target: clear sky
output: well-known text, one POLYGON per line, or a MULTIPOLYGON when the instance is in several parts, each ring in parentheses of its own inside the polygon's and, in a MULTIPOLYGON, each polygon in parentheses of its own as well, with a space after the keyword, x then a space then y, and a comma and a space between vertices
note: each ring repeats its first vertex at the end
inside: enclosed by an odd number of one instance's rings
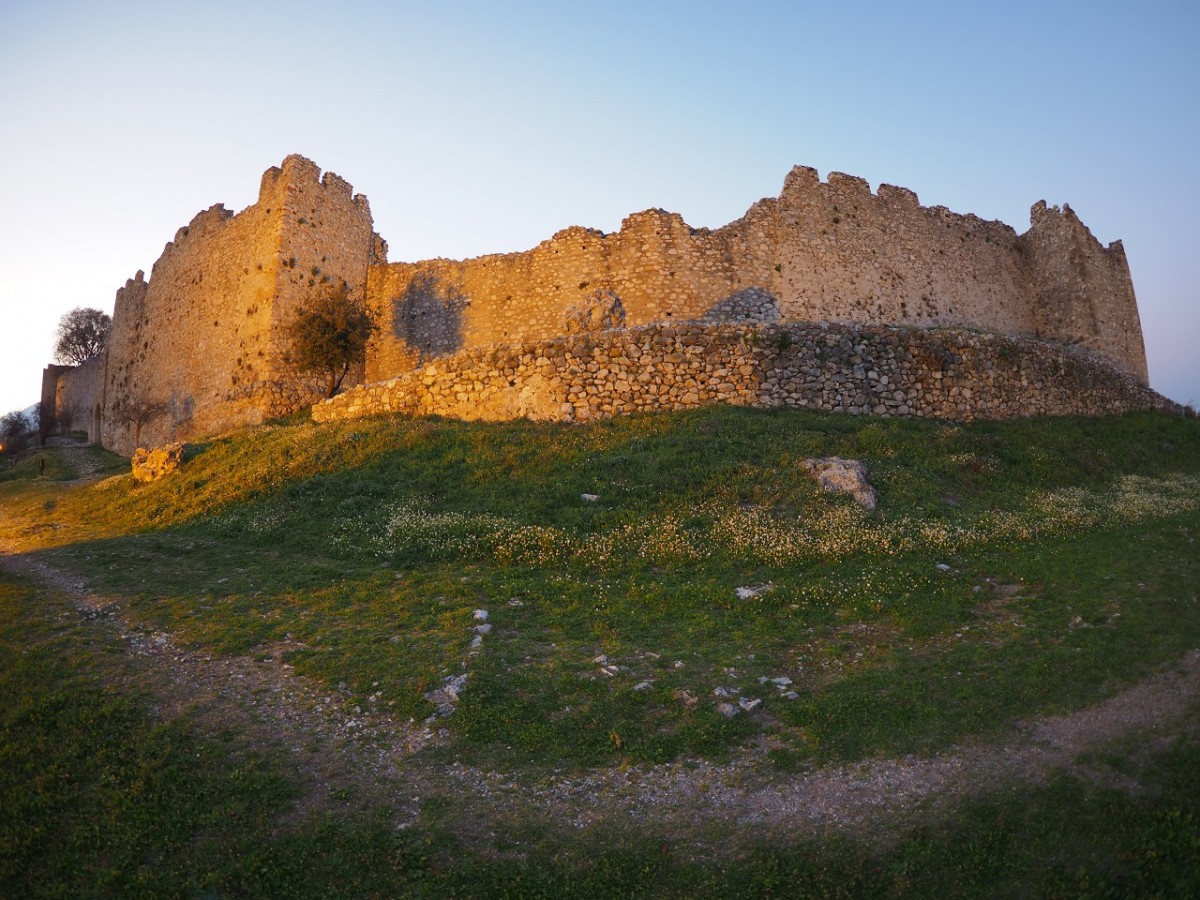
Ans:
POLYGON ((740 216, 756 199, 777 195, 792 164, 803 164, 912 188, 924 202, 1003 221, 1024 232, 1032 202, 1069 203, 1102 242, 1123 239, 1133 273, 1154 387, 1178 401, 1200 403, 1200 10, 1196 0, 908 2, 542 2, 228 2, 2 1, 0 15, 0 412, 36 403, 59 317, 77 304, 111 311, 115 291, 140 268, 148 273, 168 240, 200 210, 220 201, 235 212, 255 201, 261 172, 294 151, 343 176, 367 196, 393 261, 527 249, 572 223, 612 231, 631 212, 654 206, 680 212, 692 226, 716 227, 740 216))

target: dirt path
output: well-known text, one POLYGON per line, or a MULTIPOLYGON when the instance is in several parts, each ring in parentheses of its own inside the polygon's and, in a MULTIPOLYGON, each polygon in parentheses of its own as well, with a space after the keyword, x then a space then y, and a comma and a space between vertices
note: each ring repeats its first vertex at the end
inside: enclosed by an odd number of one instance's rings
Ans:
POLYGON ((1069 715, 1042 719, 1019 726, 1003 745, 966 744, 932 757, 875 760, 790 775, 777 772, 751 750, 727 764, 700 763, 603 769, 567 776, 516 775, 428 759, 422 751, 447 742, 441 727, 403 722, 369 709, 348 708, 344 698, 291 671, 279 658, 287 647, 260 648, 255 657, 215 657, 178 648, 168 633, 147 633, 125 620, 117 603, 89 591, 85 582, 22 555, 0 556, 0 569, 37 579, 69 599, 75 613, 125 643, 136 662, 135 686, 151 695, 165 717, 187 713, 215 729, 234 727, 255 745, 284 750, 307 793, 294 815, 332 806, 390 806, 398 828, 416 823, 422 798, 441 796, 453 799, 452 825, 468 843, 487 849, 495 835, 515 823, 539 821, 556 828, 581 828, 599 822, 636 826, 707 853, 714 838, 726 849, 739 840, 795 839, 835 832, 873 841, 897 838, 915 823, 947 814, 960 800, 1018 783, 1039 784, 1056 770, 1066 770, 1133 792, 1141 788, 1112 768, 1081 765, 1079 755, 1131 737, 1152 748, 1182 735, 1200 736, 1200 650, 1189 652, 1173 667, 1104 702, 1069 715))
POLYGON ((72 483, 77 483, 92 480, 101 474, 99 461, 94 453, 89 451, 93 444, 61 444, 57 449, 77 471, 77 476, 72 483))

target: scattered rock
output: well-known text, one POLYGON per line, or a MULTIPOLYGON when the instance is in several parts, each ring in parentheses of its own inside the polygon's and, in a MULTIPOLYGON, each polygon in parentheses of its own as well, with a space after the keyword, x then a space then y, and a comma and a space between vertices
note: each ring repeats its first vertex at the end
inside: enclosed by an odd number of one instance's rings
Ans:
POLYGON ((742 698, 738 701, 738 705, 745 711, 750 712, 758 708, 762 703, 761 699, 742 698))
POLYGON ((132 476, 139 482, 147 483, 155 481, 177 470, 181 464, 184 446, 182 443, 173 443, 151 450, 139 448, 135 451, 131 460, 132 476))
POLYGON ((738 587, 735 592, 738 599, 745 600, 752 599, 771 592, 775 589, 774 585, 769 583, 754 586, 738 587))
POLYGON ((638 692, 647 690, 652 687, 652 682, 647 681, 643 681, 635 685, 632 689, 634 691, 638 691, 638 692))
POLYGON ((769 680, 776 685, 781 687, 785 687, 792 684, 792 680, 788 677, 784 676, 778 676, 769 680))
POLYGON ((588 493, 583 493, 579 496, 581 500, 587 502, 595 502, 599 500, 599 495, 588 493))
POLYGON ((484 621, 488 619, 489 615, 487 610, 481 609, 476 609, 473 613, 473 618, 477 620, 484 621))
POLYGON ((823 486, 826 491, 848 493, 862 506, 869 511, 875 511, 877 504, 876 493, 868 482, 866 468, 861 461, 843 459, 839 457, 806 459, 801 463, 802 467, 823 486))
POLYGON ((489 633, 492 629, 492 625, 489 623, 474 626, 473 630, 479 635, 484 635, 489 633))
POLYGON ((716 708, 719 713, 727 718, 732 718, 737 715, 739 711, 737 707, 727 702, 722 702, 717 704, 716 708))
POLYGON ((507 600, 507 605, 515 608, 519 607, 523 607, 524 603, 521 600, 514 598, 507 600))
POLYGON ((935 567, 938 570, 942 572, 947 572, 951 570, 951 566, 947 564, 943 563, 937 563, 935 567))
POLYGON ((783 698, 789 700, 794 700, 799 699, 799 694, 795 691, 788 691, 782 695, 783 698))
POLYGON ((468 672, 455 676, 449 676, 444 679, 442 686, 424 695, 425 699, 434 704, 437 709, 437 715, 448 716, 454 711, 454 705, 458 702, 460 693, 468 679, 468 672))

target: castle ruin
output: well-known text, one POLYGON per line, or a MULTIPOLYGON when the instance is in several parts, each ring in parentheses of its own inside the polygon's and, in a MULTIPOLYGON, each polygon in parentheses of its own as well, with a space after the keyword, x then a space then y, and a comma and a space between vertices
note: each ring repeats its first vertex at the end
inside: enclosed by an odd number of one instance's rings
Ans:
POLYGON ((47 367, 42 409, 67 416, 105 446, 129 456, 136 446, 197 439, 294 411, 320 399, 318 384, 291 369, 284 329, 315 290, 342 285, 373 309, 382 328, 345 394, 313 407, 318 420, 395 409, 453 415, 578 420, 632 409, 684 407, 706 402, 777 403, 871 413, 969 418, 1055 412, 1100 412, 1170 405, 1148 389, 1144 346, 1132 283, 1121 242, 1103 247, 1067 206, 1033 205, 1030 229, 1021 235, 1002 223, 923 206, 910 191, 833 172, 824 183, 811 168, 793 168, 779 197, 760 200, 740 219, 716 230, 690 228, 679 215, 654 209, 628 216, 617 233, 570 227, 529 251, 460 260, 387 263, 387 245, 375 232, 368 202, 340 177, 295 154, 263 175, 258 201, 235 215, 219 204, 198 214, 165 248, 147 281, 141 271, 118 291, 107 353, 77 368, 47 367))

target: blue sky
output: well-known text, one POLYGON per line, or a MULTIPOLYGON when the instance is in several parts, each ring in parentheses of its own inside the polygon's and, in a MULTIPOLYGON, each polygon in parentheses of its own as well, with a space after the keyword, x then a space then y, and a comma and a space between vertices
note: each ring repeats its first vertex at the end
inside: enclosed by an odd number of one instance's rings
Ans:
POLYGON ((237 211, 254 201, 261 172, 296 151, 345 177, 366 194, 393 261, 526 249, 572 223, 614 231, 626 214, 652 206, 680 212, 692 226, 718 227, 779 190, 791 165, 803 164, 912 188, 924 203, 1002 220, 1023 232, 1032 202, 1069 203, 1103 242, 1123 239, 1137 290, 1153 386, 1179 401, 1200 403, 1200 165, 1200 5, 1186 2, 820 3, 607 2, 602 4, 445 2, 239 3, 59 2, 0 5, 0 157, 5 187, 0 212, 0 412, 35 402, 59 317, 77 304, 111 310, 115 290, 139 268, 147 271, 179 227, 217 201, 237 211))

